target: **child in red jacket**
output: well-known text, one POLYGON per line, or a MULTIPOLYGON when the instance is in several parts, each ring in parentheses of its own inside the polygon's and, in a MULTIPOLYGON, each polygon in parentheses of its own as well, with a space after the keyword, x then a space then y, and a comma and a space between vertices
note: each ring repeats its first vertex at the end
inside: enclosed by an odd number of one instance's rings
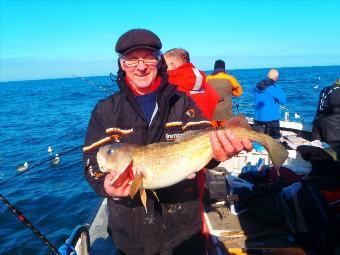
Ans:
POLYGON ((190 61, 189 53, 185 49, 175 48, 165 52, 164 57, 167 64, 168 68, 169 83, 176 85, 179 91, 185 92, 189 96, 191 97, 203 114, 207 119, 211 120, 216 106, 220 99, 220 97, 213 87, 206 82, 206 77, 203 71, 198 70, 190 61))

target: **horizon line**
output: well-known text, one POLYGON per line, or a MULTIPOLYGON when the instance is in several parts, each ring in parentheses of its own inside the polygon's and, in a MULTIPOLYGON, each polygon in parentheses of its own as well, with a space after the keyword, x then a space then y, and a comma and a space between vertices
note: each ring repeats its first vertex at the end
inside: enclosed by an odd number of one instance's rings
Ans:
MULTIPOLYGON (((44 78, 30 79, 24 80, 26 79, 15 80, 17 79, 9 80, 1 80, 1 76, 0 79, 0 83, 12 82, 31 81, 48 80, 65 79, 84 78, 97 77, 101 77, 110 76, 110 74, 106 75, 98 75, 82 76, 72 74, 73 77, 58 77, 44 78)), ((340 68, 340 64, 336 65, 323 65, 303 66, 289 66, 275 67, 276 69, 293 68, 304 68, 323 67, 335 67, 339 66, 340 68)), ((226 71, 247 70, 267 69, 274 68, 272 67, 259 67, 255 68, 241 68, 227 69, 226 71)), ((201 70, 206 73, 211 72, 214 70, 201 70)), ((111 72, 115 77, 116 75, 111 72)))

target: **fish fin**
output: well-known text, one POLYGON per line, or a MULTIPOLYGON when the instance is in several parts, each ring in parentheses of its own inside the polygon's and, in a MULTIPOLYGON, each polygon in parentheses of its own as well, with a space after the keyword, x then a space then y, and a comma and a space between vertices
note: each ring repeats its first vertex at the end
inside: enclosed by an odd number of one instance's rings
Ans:
POLYGON ((153 195, 155 196, 158 202, 159 202, 159 199, 157 195, 156 191, 152 190, 153 195))
POLYGON ((224 127, 228 128, 237 127, 241 127, 250 130, 252 130, 251 126, 249 124, 246 118, 243 114, 238 114, 238 115, 231 118, 230 120, 226 121, 224 127))
POLYGON ((228 121, 226 120, 214 120, 210 121, 211 125, 216 129, 221 128, 226 126, 228 121))
POLYGON ((131 198, 132 199, 133 199, 138 191, 142 185, 143 179, 143 175, 136 175, 133 180, 131 187, 131 189, 129 195, 131 198))
POLYGON ((255 141, 259 143, 265 147, 271 159, 273 165, 276 170, 278 171, 281 166, 285 161, 288 157, 288 152, 285 147, 270 136, 265 134, 259 133, 258 134, 261 138, 262 141, 257 140, 255 141))
POLYGON ((147 212, 147 195, 145 191, 145 190, 146 189, 140 188, 140 194, 141 200, 146 212, 147 212))

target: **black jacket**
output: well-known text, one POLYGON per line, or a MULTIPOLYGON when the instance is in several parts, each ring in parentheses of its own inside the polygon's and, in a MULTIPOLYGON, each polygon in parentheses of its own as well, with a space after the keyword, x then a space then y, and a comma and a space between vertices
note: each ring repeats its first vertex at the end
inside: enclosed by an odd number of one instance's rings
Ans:
MULTIPOLYGON (((96 160, 96 155, 98 148, 84 154, 85 177, 94 190, 100 195, 108 198, 109 220, 109 228, 111 236, 120 249, 129 254, 154 254, 164 250, 170 250, 184 240, 200 231, 202 225, 199 211, 197 179, 185 180, 170 187, 156 190, 160 203, 156 199, 152 193, 147 191, 148 199, 148 210, 147 215, 138 195, 133 200, 129 198, 113 199, 104 191, 103 184, 105 176, 100 173, 96 160)), ((116 137, 120 142, 142 145, 163 141, 171 141, 180 134, 189 129, 199 129, 211 126, 201 115, 198 109, 191 99, 184 94, 176 90, 175 86, 169 85, 165 76, 157 92, 158 111, 151 123, 150 126, 140 110, 133 93, 122 78, 119 83, 121 90, 98 103, 92 113, 87 132, 84 147, 88 147, 109 136, 107 132, 110 128, 119 128, 115 130, 134 130, 130 135, 120 135, 119 131, 116 137), (183 128, 189 123, 194 124, 183 128)), ((177 171, 181 169, 173 169, 177 171)))
POLYGON ((321 140, 328 143, 333 147, 340 147, 340 86, 335 84, 332 85, 325 88, 320 92, 320 96, 317 111, 313 123, 313 127, 312 138, 321 140))

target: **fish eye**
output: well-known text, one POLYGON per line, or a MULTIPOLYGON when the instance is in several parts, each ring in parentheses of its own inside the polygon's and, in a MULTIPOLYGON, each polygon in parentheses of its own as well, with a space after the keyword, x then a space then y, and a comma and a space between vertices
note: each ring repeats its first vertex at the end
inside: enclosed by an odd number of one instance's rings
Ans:
POLYGON ((107 152, 108 155, 112 155, 114 152, 114 150, 113 149, 109 149, 107 152))

